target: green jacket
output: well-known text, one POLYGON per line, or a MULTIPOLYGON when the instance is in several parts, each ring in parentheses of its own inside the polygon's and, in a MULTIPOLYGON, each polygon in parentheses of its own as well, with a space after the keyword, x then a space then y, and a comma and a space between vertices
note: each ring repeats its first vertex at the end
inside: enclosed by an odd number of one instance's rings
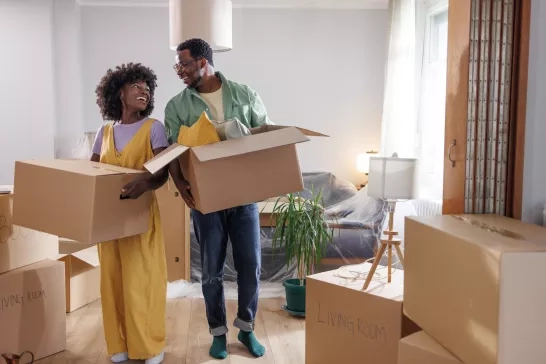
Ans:
MULTIPOLYGON (((222 85, 224 116, 226 120, 237 118, 241 122, 248 128, 256 127, 265 124, 273 124, 268 118, 266 109, 258 93, 249 87, 226 79, 220 72, 216 72, 217 76, 221 79, 222 85)), ((192 88, 186 88, 167 103, 164 120, 168 138, 171 144, 177 141, 180 127, 183 125, 190 127, 198 120, 203 111, 206 111, 210 119, 211 115, 207 105, 196 90, 192 88)))

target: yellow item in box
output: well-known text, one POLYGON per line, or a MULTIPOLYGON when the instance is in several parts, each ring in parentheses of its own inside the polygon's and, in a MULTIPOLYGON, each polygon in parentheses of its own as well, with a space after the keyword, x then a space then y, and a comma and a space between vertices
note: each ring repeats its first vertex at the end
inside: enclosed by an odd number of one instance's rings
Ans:
POLYGON ((178 144, 188 147, 193 147, 220 142, 220 138, 216 129, 205 112, 203 112, 197 122, 190 127, 185 126, 181 126, 178 138, 178 144))

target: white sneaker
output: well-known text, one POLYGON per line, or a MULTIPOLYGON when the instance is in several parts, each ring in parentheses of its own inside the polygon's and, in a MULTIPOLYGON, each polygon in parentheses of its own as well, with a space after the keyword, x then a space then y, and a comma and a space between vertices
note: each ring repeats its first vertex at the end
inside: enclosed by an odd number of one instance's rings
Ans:
POLYGON ((126 352, 122 352, 124 353, 118 353, 111 356, 111 358, 110 358, 113 363, 119 363, 124 362, 129 360, 128 353, 126 352))
POLYGON ((146 360, 145 363, 146 364, 160 364, 163 362, 164 358, 164 351, 161 352, 161 353, 156 356, 146 360))

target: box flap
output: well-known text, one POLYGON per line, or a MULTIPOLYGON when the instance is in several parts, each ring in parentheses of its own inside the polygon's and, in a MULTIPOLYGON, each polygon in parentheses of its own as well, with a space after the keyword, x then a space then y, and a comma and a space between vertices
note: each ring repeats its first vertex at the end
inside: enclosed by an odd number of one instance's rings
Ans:
POLYGON ((229 140, 197 147, 193 147, 192 150, 200 162, 203 162, 236 156, 254 152, 297 143, 309 141, 309 138, 302 133, 298 128, 292 127, 288 127, 265 133, 260 133, 236 139, 229 140))
POLYGON ((69 172, 90 176, 114 175, 119 174, 129 174, 142 173, 142 171, 126 168, 85 160, 73 160, 51 159, 49 160, 36 160, 18 161, 15 163, 20 163, 69 172))
POLYGON ((304 135, 311 136, 315 136, 328 137, 328 135, 327 135, 303 128, 291 126, 275 125, 262 125, 262 126, 251 128, 250 131, 253 134, 258 134, 288 128, 295 128, 301 131, 304 135))
POLYGON ((69 255, 92 247, 96 245, 97 244, 91 244, 83 243, 76 241, 68 239, 63 238, 59 238, 58 249, 58 253, 64 255, 69 255))
POLYGON ((188 147, 175 143, 144 164, 144 168, 154 175, 156 173, 176 158, 183 154, 185 151, 189 149, 188 147))
POLYGON ((497 255, 502 254, 520 252, 542 252, 546 251, 546 228, 541 226, 522 222, 518 220, 494 214, 464 214, 458 215, 414 216, 408 216, 407 219, 436 230, 440 230, 448 234, 464 240, 470 244, 477 245, 497 255))
POLYGON ((94 246, 89 248, 73 253, 72 254, 73 257, 94 267, 98 267, 100 264, 97 246, 94 246))
MULTIPOLYGON (((393 269, 391 276, 391 282, 388 284, 388 272, 385 266, 379 266, 376 271, 368 289, 362 292, 367 294, 371 294, 391 300, 403 302, 404 277, 404 271, 397 269, 393 269)), ((330 284, 342 286, 346 288, 361 291, 362 289, 363 281, 355 276, 354 272, 358 272, 362 275, 367 274, 373 265, 370 263, 363 263, 357 265, 351 266, 350 269, 346 267, 335 270, 323 272, 308 276, 307 278, 330 284)))
POLYGON ((97 246, 93 246, 80 251, 69 254, 59 254, 56 256, 56 260, 59 260, 68 256, 71 256, 76 259, 92 267, 98 267, 100 264, 97 246))

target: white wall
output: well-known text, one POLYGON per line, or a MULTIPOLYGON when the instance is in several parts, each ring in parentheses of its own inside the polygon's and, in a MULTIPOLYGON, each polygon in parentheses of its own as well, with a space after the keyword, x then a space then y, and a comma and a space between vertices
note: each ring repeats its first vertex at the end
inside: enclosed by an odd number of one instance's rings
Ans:
POLYGON ((13 184, 14 161, 19 159, 42 158, 51 158, 54 154, 55 116, 52 22, 53 8, 51 0, 1 0, 0 5, 0 41, 3 51, 0 60, 0 68, 3 72, 0 90, 0 103, 2 111, 0 123, 2 136, 0 146, 0 184, 13 184))
POLYGON ((524 167, 523 216, 523 221, 542 223, 542 211, 546 202, 546 166, 545 162, 546 150, 546 39, 546 3, 542 0, 532 0, 531 23, 530 54, 528 82, 527 109, 524 167))
POLYGON ((54 0, 54 24, 53 28, 54 44, 56 111, 57 109, 55 148, 57 158, 70 158, 75 157, 73 150, 82 137, 84 132, 83 103, 82 90, 83 92, 81 58, 80 7, 74 0, 54 0))
MULTIPOLYGON (((366 150, 379 148, 383 95, 384 67, 386 56, 387 11, 296 9, 233 9, 234 51, 215 55, 216 68, 232 79, 248 84, 260 93, 272 119, 278 124, 296 125, 316 130, 332 136, 327 139, 315 139, 299 147, 303 171, 327 170, 356 183, 362 178, 355 170, 356 156, 366 150)), ((177 78, 172 68, 175 55, 168 47, 168 9, 164 7, 102 7, 84 6, 81 10, 85 128, 89 131, 95 130, 102 124, 94 94, 95 86, 107 69, 123 62, 139 61, 152 67, 158 76, 155 117, 163 120, 164 107, 168 100, 182 89, 183 85, 177 78)))

